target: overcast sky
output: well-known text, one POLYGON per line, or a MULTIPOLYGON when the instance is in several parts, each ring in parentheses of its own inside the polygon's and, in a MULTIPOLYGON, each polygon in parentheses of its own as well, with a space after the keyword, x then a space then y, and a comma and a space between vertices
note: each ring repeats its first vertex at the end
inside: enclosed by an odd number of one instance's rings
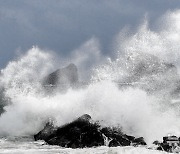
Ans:
POLYGON ((52 50, 59 54, 68 56, 72 50, 76 49, 86 41, 95 36, 99 40, 102 47, 103 54, 111 54, 112 41, 114 37, 120 30, 126 26, 129 26, 133 30, 141 23, 145 15, 147 15, 153 28, 153 22, 155 21, 167 11, 176 9, 180 9, 180 0, 27 0, 0 0, 0 68, 2 68, 6 65, 8 61, 13 59, 16 55, 17 50, 23 52, 35 45, 41 47, 39 48, 52 50))

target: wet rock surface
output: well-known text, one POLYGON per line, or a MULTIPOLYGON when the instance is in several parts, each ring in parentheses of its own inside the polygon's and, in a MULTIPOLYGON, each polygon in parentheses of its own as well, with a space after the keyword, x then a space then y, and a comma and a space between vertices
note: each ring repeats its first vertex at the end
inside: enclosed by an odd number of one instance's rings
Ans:
POLYGON ((43 140, 49 144, 52 145, 58 145, 63 147, 74 148, 94 147, 106 145, 107 146, 113 147, 120 146, 129 146, 133 144, 136 145, 146 145, 146 144, 143 139, 144 138, 136 138, 132 136, 127 135, 121 132, 121 130, 116 128, 108 128, 110 127, 103 128, 97 123, 92 122, 90 115, 86 114, 84 114, 84 115, 75 120, 70 123, 67 124, 60 127, 54 127, 51 123, 47 123, 43 130, 41 130, 38 134, 34 135, 34 139, 37 140, 43 140))
POLYGON ((49 123, 46 123, 45 128, 44 126, 43 130, 40 131, 40 132, 35 135, 34 134, 34 139, 37 140, 47 140, 49 137, 51 135, 57 131, 57 127, 56 126, 55 128, 51 122, 47 122, 49 123))
POLYGON ((36 135, 34 136, 35 140, 45 140, 48 144, 53 145, 58 145, 64 147, 79 148, 84 147, 88 147, 99 146, 104 145, 104 139, 102 134, 99 130, 99 126, 96 124, 90 122, 91 118, 89 115, 85 114, 72 122, 63 126, 56 128, 52 127, 54 126, 48 127, 50 126, 45 126, 45 128, 36 135))

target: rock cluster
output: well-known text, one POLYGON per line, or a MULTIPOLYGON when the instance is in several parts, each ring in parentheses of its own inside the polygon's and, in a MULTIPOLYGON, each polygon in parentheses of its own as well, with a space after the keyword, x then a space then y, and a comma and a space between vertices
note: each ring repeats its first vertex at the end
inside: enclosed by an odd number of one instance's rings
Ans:
POLYGON ((177 136, 171 135, 173 136, 169 136, 163 137, 163 142, 155 141, 152 143, 157 146, 156 147, 155 149, 158 150, 169 152, 175 153, 179 153, 180 151, 180 138, 177 137, 177 136))
POLYGON ((84 114, 84 115, 75 120, 70 123, 60 127, 54 127, 51 123, 47 123, 43 130, 41 130, 38 134, 34 135, 35 140, 43 140, 47 143, 51 145, 58 145, 62 147, 75 148, 82 148, 87 147, 102 146, 104 145, 112 147, 117 146, 141 145, 146 145, 146 144, 143 138, 135 138, 135 137, 124 134, 120 129, 116 128, 108 128, 110 127, 101 128, 99 124, 97 123, 92 122, 90 115, 86 114, 84 114))

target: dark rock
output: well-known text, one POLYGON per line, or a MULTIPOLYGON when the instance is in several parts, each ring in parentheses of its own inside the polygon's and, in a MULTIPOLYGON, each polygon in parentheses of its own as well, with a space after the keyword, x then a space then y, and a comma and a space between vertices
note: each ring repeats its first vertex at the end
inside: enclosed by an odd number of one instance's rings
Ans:
POLYGON ((71 64, 66 67, 59 69, 54 72, 50 74, 46 77, 44 79, 42 82, 42 84, 45 90, 46 94, 50 95, 57 91, 62 92, 67 92, 65 91, 69 88, 82 88, 86 86, 85 83, 81 82, 79 82, 78 77, 78 71, 77 67, 73 64, 71 64))
POLYGON ((45 126, 43 130, 41 130, 38 134, 34 135, 34 139, 37 140, 47 140, 49 137, 50 136, 57 131, 57 128, 53 126, 54 125, 50 122, 48 122, 45 126))
POLYGON ((49 85, 56 86, 66 84, 70 84, 70 85, 78 82, 78 72, 77 67, 73 64, 68 65, 67 67, 60 69, 59 69, 52 73, 48 75, 45 79, 44 83, 45 85, 49 85))
POLYGON ((157 148, 157 150, 159 150, 169 152, 173 152, 171 150, 171 146, 170 145, 165 143, 161 143, 157 148))
POLYGON ((161 143, 161 142, 156 140, 156 141, 153 142, 154 145, 160 145, 161 143))
POLYGON ((153 144, 157 145, 158 147, 155 149, 168 152, 172 152, 178 147, 179 149, 180 143, 179 138, 178 137, 173 135, 174 136, 167 136, 163 137, 163 143, 162 143, 158 141, 154 141, 153 144))
POLYGON ((136 138, 133 136, 128 135, 123 133, 121 129, 119 128, 113 127, 115 128, 105 127, 107 128, 102 128, 101 132, 112 141, 109 142, 109 146, 128 146, 132 145, 136 146, 141 145, 146 145, 146 142, 145 142, 143 137, 137 138, 136 138))
POLYGON ((90 122, 91 118, 89 115, 86 114, 84 115, 70 123, 56 129, 50 126, 45 127, 41 132, 34 136, 36 140, 38 139, 42 139, 46 141, 49 144, 54 145, 58 145, 64 147, 77 148, 88 147, 99 146, 104 145, 104 139, 102 134, 100 133, 98 125, 90 122), (49 132, 50 134, 46 133, 49 132))
POLYGON ((85 88, 90 84, 87 82, 80 82, 78 78, 78 70, 76 66, 77 65, 71 64, 67 65, 69 66, 59 69, 45 77, 42 82, 42 86, 44 87, 45 91, 46 94, 49 95, 53 94, 53 92, 67 92, 65 91, 69 88, 77 89, 81 88, 85 88))
POLYGON ((143 137, 138 137, 140 138, 135 138, 133 141, 134 144, 139 145, 147 145, 146 142, 145 142, 143 137))
POLYGON ((109 143, 109 147, 114 147, 121 146, 121 144, 116 140, 118 139, 112 139, 109 143))
MULTIPOLYGON (((129 146, 131 143, 132 142, 130 136, 127 135, 122 133, 121 129, 117 128, 113 127, 115 128, 105 127, 107 128, 103 128, 101 131, 104 135, 110 139, 112 139, 112 141, 110 141, 109 146, 116 145, 116 144, 118 145, 125 146, 129 146)), ((133 136, 132 139, 134 139, 133 136)))
POLYGON ((135 137, 134 136, 126 135, 127 134, 124 135, 128 140, 133 141, 134 141, 135 137))
POLYGON ((67 124, 60 127, 54 127, 52 124, 48 123, 42 131, 41 131, 36 135, 34 135, 35 140, 45 140, 48 144, 53 145, 58 145, 63 147, 74 148, 80 148, 89 147, 100 146, 105 145, 113 147, 114 146, 130 146, 131 144, 132 143, 136 143, 138 145, 146 145, 143 139, 144 138, 139 138, 135 139, 135 137, 127 135, 122 132, 120 128, 109 128, 111 127, 100 128, 100 124, 92 122, 90 115, 86 114, 71 122, 67 124))

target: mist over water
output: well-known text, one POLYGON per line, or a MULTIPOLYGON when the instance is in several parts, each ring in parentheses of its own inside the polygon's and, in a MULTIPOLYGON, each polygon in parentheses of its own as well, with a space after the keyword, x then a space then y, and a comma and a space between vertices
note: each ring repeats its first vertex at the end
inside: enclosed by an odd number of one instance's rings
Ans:
POLYGON ((71 57, 71 62, 75 63, 80 69, 80 74, 87 74, 87 68, 89 68, 90 76, 89 84, 86 88, 80 89, 69 89, 64 93, 56 92, 52 95, 47 95, 41 83, 42 79, 57 68, 57 64, 53 62, 55 58, 51 52, 43 51, 37 47, 33 47, 24 55, 9 63, 5 68, 1 70, 0 81, 0 85, 4 90, 4 96, 6 99, 6 104, 4 108, 5 112, 0 117, 0 135, 32 135, 42 129, 46 121, 50 118, 56 121, 56 125, 62 125, 69 122, 85 113, 90 114, 94 120, 98 120, 103 126, 120 126, 125 133, 136 136, 143 136, 148 144, 155 140, 160 140, 169 133, 180 135, 179 98, 180 78, 179 74, 180 46, 180 10, 173 12, 169 12, 158 21, 162 23, 157 31, 150 30, 148 26, 148 21, 146 21, 138 28, 136 33, 131 35, 126 35, 123 31, 116 37, 117 46, 116 44, 117 55, 115 59, 105 58, 101 53, 98 41, 93 38, 77 49, 71 57), (84 49, 90 49, 83 53, 84 49))

